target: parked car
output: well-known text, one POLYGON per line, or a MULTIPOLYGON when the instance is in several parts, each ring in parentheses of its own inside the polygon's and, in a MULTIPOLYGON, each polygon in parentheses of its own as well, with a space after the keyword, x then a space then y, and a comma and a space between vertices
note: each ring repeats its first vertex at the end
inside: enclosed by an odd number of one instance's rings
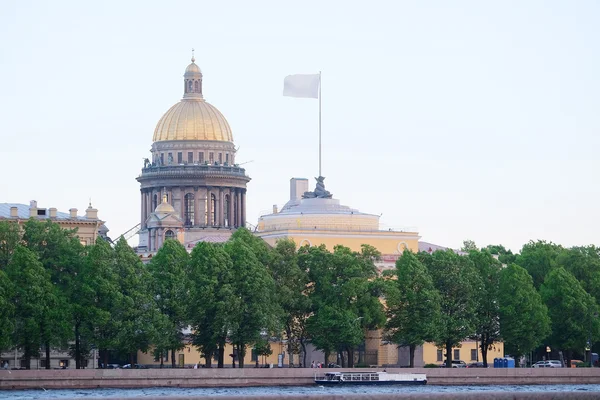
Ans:
MULTIPOLYGON (((469 368, 485 368, 483 362, 473 362, 475 363, 471 363, 466 367, 469 368)), ((489 364, 488 367, 489 369, 489 364)))
POLYGON ((133 364, 133 366, 130 364, 126 364, 122 366, 122 369, 146 369, 147 367, 143 365, 135 364, 133 364))
MULTIPOLYGON (((460 360, 452 360, 452 368, 468 368, 467 364, 464 361, 460 360)), ((446 366, 446 363, 445 362, 438 367, 443 368, 447 367, 446 366)))
POLYGON ((532 367, 535 368, 562 368, 563 366, 561 361, 559 360, 547 360, 545 361, 539 361, 535 363, 532 367))

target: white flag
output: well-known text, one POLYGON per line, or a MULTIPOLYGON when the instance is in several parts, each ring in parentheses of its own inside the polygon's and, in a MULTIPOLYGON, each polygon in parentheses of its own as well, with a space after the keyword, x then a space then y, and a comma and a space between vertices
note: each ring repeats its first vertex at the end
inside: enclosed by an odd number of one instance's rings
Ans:
POLYGON ((320 74, 298 74, 294 75, 285 76, 283 94, 285 96, 303 98, 319 98, 320 74))

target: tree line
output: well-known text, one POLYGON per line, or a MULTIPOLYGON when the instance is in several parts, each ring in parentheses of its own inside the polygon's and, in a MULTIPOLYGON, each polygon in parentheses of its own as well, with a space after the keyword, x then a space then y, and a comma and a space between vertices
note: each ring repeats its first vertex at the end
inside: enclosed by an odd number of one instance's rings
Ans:
POLYGON ((504 340, 506 352, 517 357, 548 343, 568 355, 582 351, 588 341, 595 341, 598 333, 597 303, 600 260, 597 247, 566 248, 547 242, 529 242, 516 256, 499 245, 479 249, 471 242, 465 242, 464 254, 447 251, 413 253, 405 250, 396 263, 396 268, 380 275, 375 265, 381 255, 373 246, 363 245, 360 252, 338 245, 330 252, 324 245, 298 248, 292 240, 280 240, 273 248, 244 228, 237 230, 226 243, 199 242, 189 254, 179 242, 169 239, 146 265, 122 239, 113 246, 101 239, 91 246, 82 246, 74 230, 63 229, 55 222, 31 219, 22 225, 0 220, 0 351, 19 347, 28 369, 31 360, 45 352, 46 368, 50 368, 50 349, 68 347, 78 369, 84 367, 93 349, 97 349, 105 365, 110 351, 126 356, 133 365, 135 353, 152 351, 163 360, 162 354, 171 353, 171 366, 176 367, 175 352, 184 347, 184 329, 191 328, 191 341, 211 368, 214 359, 220 369, 226 363, 225 345, 233 345, 239 367, 244 367, 244 356, 251 347, 260 355, 271 354, 269 338, 285 341, 288 355, 303 354, 296 364, 306 365, 307 346, 309 342, 327 356, 336 353, 344 366, 353 367, 356 349, 364 342, 367 330, 383 329, 385 340, 410 349, 410 364, 414 365, 414 348, 429 341, 446 350, 446 362, 451 365, 452 349, 465 339, 478 339, 486 363, 488 349, 497 341, 504 340))
POLYGON ((384 274, 387 283, 386 298, 388 319, 384 329, 389 340, 410 349, 410 366, 414 365, 414 349, 425 342, 432 342, 445 350, 446 366, 452 366, 452 348, 460 346, 460 342, 466 339, 478 340, 484 364, 487 368, 487 353, 497 341, 503 341, 505 353, 517 358, 535 352, 546 355, 546 346, 562 351, 569 366, 574 354, 582 354, 598 339, 600 328, 598 317, 598 298, 600 290, 597 284, 600 277, 600 249, 594 246, 567 248, 543 241, 532 241, 523 246, 520 254, 514 254, 500 245, 478 249, 472 241, 465 241, 461 255, 451 250, 419 253, 404 252, 396 264, 396 269, 384 274))

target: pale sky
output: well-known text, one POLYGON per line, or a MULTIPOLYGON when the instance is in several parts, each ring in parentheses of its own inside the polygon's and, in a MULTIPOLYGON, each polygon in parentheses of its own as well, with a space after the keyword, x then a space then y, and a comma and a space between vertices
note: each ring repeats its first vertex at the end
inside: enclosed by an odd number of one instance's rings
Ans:
POLYGON ((600 4, 596 1, 241 1, 46 1, 2 0, 0 6, 0 202, 28 204, 34 198, 41 207, 78 208, 82 214, 90 197, 115 238, 141 221, 138 175, 150 148, 154 127, 164 112, 182 98, 182 75, 195 47, 197 63, 204 73, 204 97, 224 114, 231 126, 238 150, 237 158, 252 179, 248 186, 248 220, 255 225, 259 216, 288 201, 290 177, 308 177, 312 186, 317 175, 318 101, 282 97, 283 79, 288 74, 322 72, 323 173, 327 189, 344 204, 381 217, 382 228, 418 227, 422 240, 456 248, 467 238, 481 245, 501 243, 517 252, 527 240, 547 239, 567 246, 600 243, 597 232, 600 225, 599 157, 600 133, 600 4))

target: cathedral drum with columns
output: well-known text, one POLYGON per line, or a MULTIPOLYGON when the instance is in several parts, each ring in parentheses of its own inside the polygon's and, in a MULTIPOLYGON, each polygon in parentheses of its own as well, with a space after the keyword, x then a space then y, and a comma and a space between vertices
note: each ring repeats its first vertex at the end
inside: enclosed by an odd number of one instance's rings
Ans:
POLYGON ((183 99, 168 110, 159 121, 155 130, 151 149, 152 157, 145 160, 141 175, 137 179, 141 185, 141 217, 138 252, 152 254, 158 250, 166 238, 176 238, 190 249, 199 241, 223 242, 228 239, 233 229, 245 225, 246 215, 246 185, 250 180, 243 169, 235 163, 236 151, 230 126, 224 116, 213 106, 204 100, 202 89, 202 73, 192 57, 192 62, 185 70, 183 99))

